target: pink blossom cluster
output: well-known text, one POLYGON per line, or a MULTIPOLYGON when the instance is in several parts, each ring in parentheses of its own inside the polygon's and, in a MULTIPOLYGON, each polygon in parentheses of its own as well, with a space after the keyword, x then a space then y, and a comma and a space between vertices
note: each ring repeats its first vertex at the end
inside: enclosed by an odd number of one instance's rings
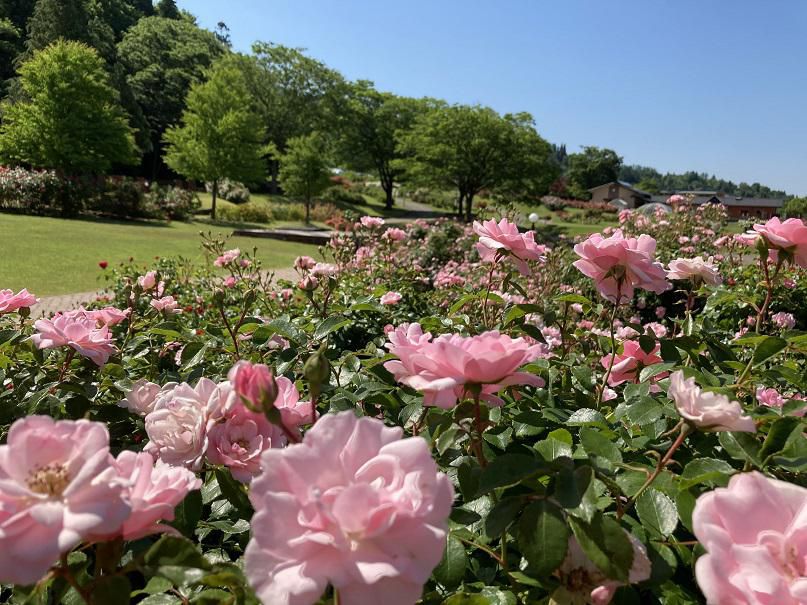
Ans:
POLYGON ((503 401, 495 394, 509 386, 520 385, 543 386, 544 382, 539 376, 517 370, 540 356, 545 350, 537 344, 532 345, 522 338, 514 339, 497 331, 489 331, 476 336, 465 337, 457 334, 441 335, 433 339, 430 333, 424 334, 420 325, 415 323, 401 325, 388 335, 389 342, 386 348, 399 359, 386 362, 383 366, 394 375, 397 381, 424 393, 424 405, 451 408, 460 400, 471 397, 476 391, 481 399, 494 406, 502 405, 503 401))
POLYGON ((498 258, 506 257, 512 260, 522 275, 528 275, 530 271, 528 261, 542 261, 547 248, 534 241, 534 231, 529 231, 522 234, 516 225, 503 217, 498 223, 494 220, 490 220, 482 222, 476 221, 473 225, 474 232, 480 237, 476 248, 483 262, 490 263, 497 262, 498 258))
POLYGON ((91 359, 97 366, 103 366, 111 356, 118 352, 114 339, 109 329, 109 325, 113 325, 126 317, 126 312, 111 308, 95 311, 88 311, 81 309, 57 314, 50 318, 37 320, 34 325, 37 332, 30 338, 38 349, 69 347, 81 355, 91 359))
POLYGON ((31 307, 39 301, 33 294, 29 293, 27 289, 23 289, 16 293, 9 289, 4 289, 0 291, 0 315, 12 313, 31 307))
POLYGON ((175 508, 191 490, 200 489, 201 483, 191 471, 154 461, 150 455, 125 451, 113 459, 109 447, 109 434, 104 424, 86 420, 58 421, 46 416, 29 416, 15 422, 10 429, 6 445, 0 446, 0 582, 29 585, 39 580, 60 557, 82 543, 116 538, 136 539, 149 534, 173 530, 159 522, 173 520, 175 508))

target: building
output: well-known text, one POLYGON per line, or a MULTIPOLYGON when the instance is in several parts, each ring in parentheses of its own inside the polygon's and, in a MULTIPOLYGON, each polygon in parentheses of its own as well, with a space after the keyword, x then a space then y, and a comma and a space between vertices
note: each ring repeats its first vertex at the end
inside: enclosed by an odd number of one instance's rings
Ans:
POLYGON ((615 181, 595 187, 589 190, 592 202, 601 203, 608 203, 620 209, 626 208, 633 209, 651 203, 666 203, 670 195, 676 194, 683 195, 692 200, 691 204, 698 205, 710 203, 722 204, 726 207, 729 218, 734 219, 756 218, 767 219, 779 214, 784 204, 784 199, 766 198, 754 198, 735 196, 716 191, 684 191, 670 192, 659 195, 654 195, 641 190, 626 182, 620 181, 615 181))

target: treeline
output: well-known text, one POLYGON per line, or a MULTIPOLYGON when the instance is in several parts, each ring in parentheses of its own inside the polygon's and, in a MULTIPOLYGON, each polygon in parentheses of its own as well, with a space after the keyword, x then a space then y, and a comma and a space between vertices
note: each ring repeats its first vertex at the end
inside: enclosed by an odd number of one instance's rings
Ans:
POLYGON ((780 190, 775 190, 756 182, 751 184, 743 182, 739 184, 704 173, 689 171, 679 174, 670 173, 662 174, 654 168, 637 165, 622 165, 619 171, 619 178, 651 193, 671 191, 690 190, 720 191, 727 194, 745 197, 770 198, 787 198, 787 192, 780 190))
POLYGON ((115 173, 160 180, 178 175, 212 184, 214 203, 219 183, 226 179, 291 193, 309 202, 328 182, 329 170, 339 167, 374 175, 386 193, 387 204, 392 206, 397 183, 455 191, 458 214, 471 218, 475 198, 481 192, 531 198, 543 195, 562 172, 551 146, 537 133, 532 116, 526 113, 501 115, 486 106, 450 105, 438 99, 405 97, 379 91, 368 81, 349 82, 340 73, 299 49, 257 41, 248 55, 232 52, 225 23, 212 32, 199 27, 192 15, 179 9, 173 0, 161 0, 154 6, 147 0, 0 0, 0 58, 3 100, 0 111, 0 163, 50 169, 66 175, 115 173))

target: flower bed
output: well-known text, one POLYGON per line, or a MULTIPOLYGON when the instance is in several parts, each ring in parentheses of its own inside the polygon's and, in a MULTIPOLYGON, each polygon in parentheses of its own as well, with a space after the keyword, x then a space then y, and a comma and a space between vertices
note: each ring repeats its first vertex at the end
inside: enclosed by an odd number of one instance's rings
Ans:
POLYGON ((807 598, 807 491, 800 473, 807 468, 805 380, 807 228, 802 221, 773 219, 740 236, 725 235, 725 214, 718 208, 680 209, 668 215, 621 214, 619 229, 548 247, 503 218, 467 226, 448 221, 389 227, 377 216, 346 225, 323 250, 323 258, 298 257, 296 281, 275 283, 251 254, 205 238, 210 266, 196 271, 179 259, 162 259, 152 267, 110 266, 109 297, 83 309, 33 321, 29 310, 36 298, 28 292, 0 291, 0 406, 5 443, 0 449, 0 597, 14 602, 347 604, 718 603, 803 604, 807 598))

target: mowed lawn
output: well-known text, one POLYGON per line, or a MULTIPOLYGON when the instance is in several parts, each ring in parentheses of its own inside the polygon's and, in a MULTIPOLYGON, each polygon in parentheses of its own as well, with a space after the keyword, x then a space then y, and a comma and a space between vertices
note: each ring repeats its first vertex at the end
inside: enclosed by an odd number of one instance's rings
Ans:
MULTIPOLYGON (((219 233, 223 236, 231 234, 231 228, 198 223, 131 223, 89 220, 77 220, 0 214, 0 241, 4 243, 0 258, 0 288, 19 289, 25 287, 37 295, 53 295, 92 291, 104 287, 105 281, 98 263, 104 259, 112 266, 133 257, 136 262, 146 265, 153 263, 155 257, 183 256, 199 263, 204 261, 199 231, 219 233)), ((231 237, 227 247, 251 251, 255 246, 265 268, 289 267, 298 254, 316 255, 316 246, 267 239, 231 237)))

